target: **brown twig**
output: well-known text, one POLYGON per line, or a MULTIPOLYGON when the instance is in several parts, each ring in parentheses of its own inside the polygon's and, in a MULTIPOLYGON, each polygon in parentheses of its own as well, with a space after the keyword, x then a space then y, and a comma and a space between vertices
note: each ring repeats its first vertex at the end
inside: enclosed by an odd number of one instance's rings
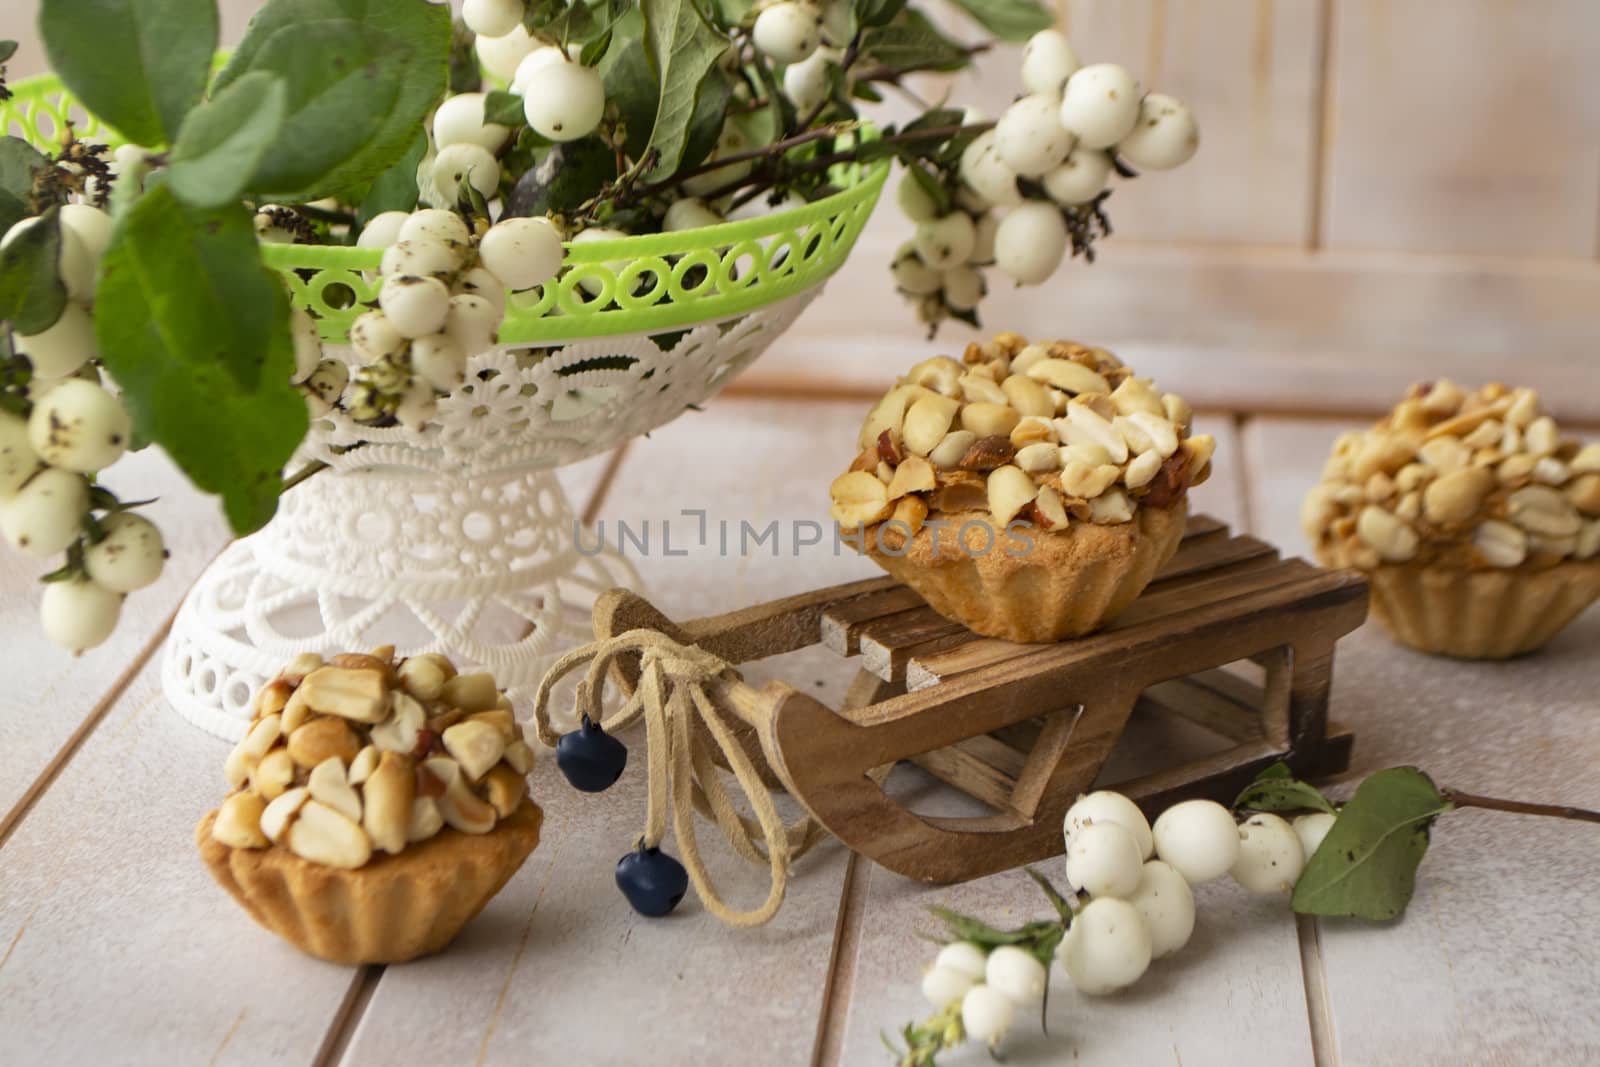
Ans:
POLYGON ((677 186, 686 180, 717 171, 734 164, 780 155, 795 147, 837 135, 852 128, 856 124, 848 123, 838 123, 811 130, 764 146, 714 158, 662 181, 640 187, 637 191, 640 196, 649 196, 677 186))
POLYGON ((322 461, 311 461, 284 481, 280 494, 287 492, 324 470, 329 469, 330 465, 322 461))
POLYGON ((1600 812, 1569 805, 1557 805, 1537 803, 1482 796, 1443 788, 1440 795, 1457 808, 1475 808, 1588 822, 1600 823, 1600 812))

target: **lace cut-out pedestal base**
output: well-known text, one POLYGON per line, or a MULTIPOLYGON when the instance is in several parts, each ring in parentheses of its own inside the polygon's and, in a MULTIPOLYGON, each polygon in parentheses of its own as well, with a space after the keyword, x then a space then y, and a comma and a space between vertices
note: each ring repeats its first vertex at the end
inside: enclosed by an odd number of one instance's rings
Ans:
POLYGON ((207 570, 179 610, 162 669, 167 700, 190 722, 230 740, 241 735, 251 716, 253 694, 296 653, 367 649, 380 643, 395 643, 401 655, 433 650, 492 672, 516 702, 530 697, 552 656, 589 638, 588 613, 596 595, 613 586, 638 584, 628 564, 610 554, 581 554, 574 543, 575 517, 553 472, 534 470, 463 480, 413 474, 319 475, 285 497, 279 516, 262 532, 231 545, 207 570))

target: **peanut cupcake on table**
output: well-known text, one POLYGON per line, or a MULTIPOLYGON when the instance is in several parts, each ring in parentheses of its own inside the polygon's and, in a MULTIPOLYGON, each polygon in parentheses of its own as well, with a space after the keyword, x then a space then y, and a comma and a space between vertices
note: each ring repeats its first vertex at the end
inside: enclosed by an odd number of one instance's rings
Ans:
POLYGON ((489 674, 462 674, 442 655, 421 655, 394 662, 392 647, 372 653, 298 657, 257 695, 255 719, 224 765, 233 792, 196 829, 197 844, 215 879, 262 925, 310 955, 345 964, 404 961, 442 949, 511 877, 538 844, 542 813, 525 795, 535 754, 522 737, 508 703, 489 674))
POLYGON ((1563 436, 1555 420, 1543 412, 1535 390, 1492 384, 1471 392, 1443 380, 1413 387, 1403 401, 1371 429, 1339 437, 1319 483, 1306 498, 1302 515, 1305 531, 1324 565, 1359 568, 1372 580, 1372 616, 1399 641, 1421 651, 1465 658, 1503 659, 1540 648, 1600 596, 1600 446, 1563 436))
POLYGON ((1033 343, 1008 332, 987 343, 969 345, 961 359, 938 357, 915 365, 870 411, 858 437, 859 456, 831 486, 832 516, 844 529, 859 531, 861 549, 940 612, 980 634, 1022 642, 1053 642, 1092 632, 1125 610, 1178 548, 1187 520, 1187 490, 1207 478, 1215 440, 1190 434, 1191 411, 1180 396, 1163 394, 1105 350, 1065 341, 1033 343))

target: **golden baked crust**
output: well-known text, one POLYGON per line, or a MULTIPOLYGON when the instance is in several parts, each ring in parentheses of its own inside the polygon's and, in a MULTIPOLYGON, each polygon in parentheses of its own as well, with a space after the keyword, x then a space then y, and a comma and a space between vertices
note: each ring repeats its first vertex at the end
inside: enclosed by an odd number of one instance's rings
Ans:
MULTIPOLYGON (((1428 563, 1383 564, 1365 572, 1371 584, 1371 616, 1400 643, 1423 652, 1466 659, 1506 659, 1542 648, 1600 596, 1600 559, 1544 565, 1538 568, 1471 569, 1428 563)), ((1317 552, 1324 566, 1344 566, 1326 549, 1317 552)))
POLYGON ((196 828, 196 844, 213 876, 257 922, 310 955, 341 964, 400 963, 441 950, 471 920, 518 869, 538 844, 543 815, 540 808, 527 800, 486 834, 471 835, 450 828, 395 855, 379 853, 359 869, 345 869, 307 861, 279 845, 264 849, 233 848, 214 839, 211 826, 218 812, 210 812, 196 828))
POLYGON ((1130 605, 1177 550, 1188 518, 1186 497, 1166 507, 1140 507, 1129 522, 1110 525, 1075 523, 1057 532, 1032 529, 1017 531, 1032 541, 1032 549, 1020 555, 1023 545, 992 525, 987 512, 973 511, 943 516, 951 525, 940 531, 924 524, 902 554, 885 551, 879 533, 892 548, 892 532, 873 526, 863 536, 867 552, 884 570, 916 591, 939 613, 963 623, 978 634, 1026 643, 1051 642, 1086 634, 1110 621, 1130 605), (968 552, 958 546, 957 533, 968 523, 966 537, 968 552), (994 534, 994 543, 986 552, 981 526, 994 534))

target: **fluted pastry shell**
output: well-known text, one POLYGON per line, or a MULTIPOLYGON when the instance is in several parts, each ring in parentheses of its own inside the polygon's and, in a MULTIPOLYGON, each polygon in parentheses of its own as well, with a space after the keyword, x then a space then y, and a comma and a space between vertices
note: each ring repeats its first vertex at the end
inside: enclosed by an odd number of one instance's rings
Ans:
POLYGON ((210 812, 197 827, 196 840, 203 858, 215 879, 257 922, 307 954, 340 964, 400 963, 442 950, 509 880, 538 844, 543 812, 526 798, 519 808, 484 835, 471 835, 449 828, 394 855, 379 853, 361 868, 343 869, 306 861, 278 844, 266 849, 233 848, 214 840, 211 830, 217 812, 210 812))

